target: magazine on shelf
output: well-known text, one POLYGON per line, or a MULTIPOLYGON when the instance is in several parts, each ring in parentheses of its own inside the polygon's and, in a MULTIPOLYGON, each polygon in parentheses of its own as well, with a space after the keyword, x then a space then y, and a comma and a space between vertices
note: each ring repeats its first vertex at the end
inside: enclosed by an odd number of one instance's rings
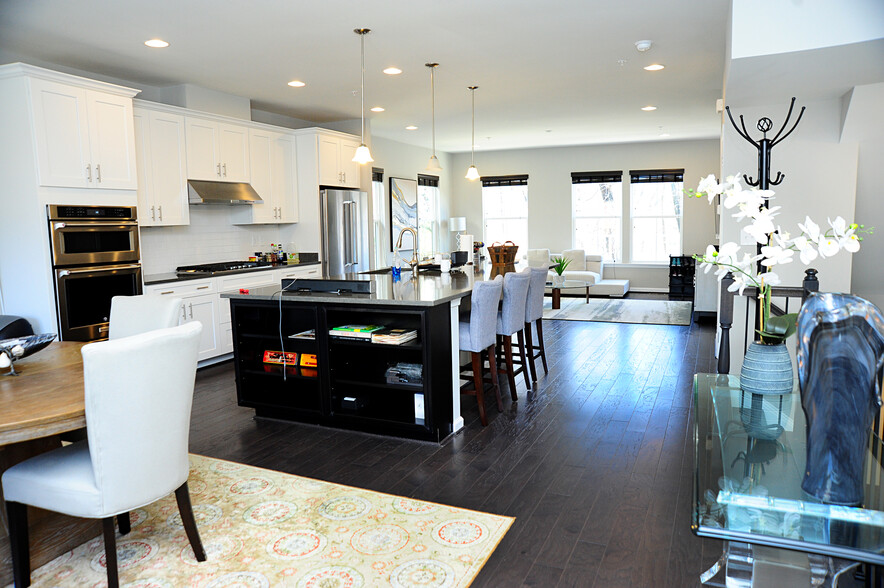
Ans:
POLYGON ((294 339, 300 339, 315 340, 315 329, 310 329, 301 332, 290 335, 289 338, 294 339))
POLYGON ((338 337, 354 338, 367 339, 371 339, 372 333, 383 329, 384 327, 380 325, 366 325, 353 324, 349 325, 344 325, 332 328, 329 332, 330 335, 338 337))
POLYGON ((389 344, 403 344, 417 338, 417 330, 399 329, 384 329, 373 333, 371 337, 372 343, 389 344))

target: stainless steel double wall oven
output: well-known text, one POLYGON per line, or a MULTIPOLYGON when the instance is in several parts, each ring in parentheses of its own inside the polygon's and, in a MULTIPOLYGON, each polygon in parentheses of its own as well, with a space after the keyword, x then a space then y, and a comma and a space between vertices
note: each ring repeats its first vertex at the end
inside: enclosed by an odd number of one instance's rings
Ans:
POLYGON ((55 286, 60 340, 89 341, 107 339, 111 299, 118 295, 134 295, 142 293, 142 282, 136 208, 130 207, 82 206, 49 205, 48 210, 49 230, 55 286))

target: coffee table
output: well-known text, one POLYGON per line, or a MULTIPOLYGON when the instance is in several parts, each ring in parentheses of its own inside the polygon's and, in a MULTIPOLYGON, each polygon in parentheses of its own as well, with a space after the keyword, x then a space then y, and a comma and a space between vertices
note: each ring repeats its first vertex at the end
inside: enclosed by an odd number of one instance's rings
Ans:
POLYGON ((586 291, 586 302, 589 303, 589 292, 591 284, 592 283, 581 280, 566 280, 560 285, 555 285, 551 282, 547 281, 546 286, 552 289, 552 309, 561 309, 561 289, 567 289, 584 287, 586 291))

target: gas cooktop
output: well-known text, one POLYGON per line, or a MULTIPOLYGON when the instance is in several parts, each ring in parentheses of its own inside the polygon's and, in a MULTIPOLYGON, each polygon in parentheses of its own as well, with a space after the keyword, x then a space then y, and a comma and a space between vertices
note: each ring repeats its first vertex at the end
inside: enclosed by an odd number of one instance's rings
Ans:
POLYGON ((273 265, 269 262, 247 261, 230 261, 216 263, 186 266, 181 266, 176 269, 176 273, 180 275, 210 275, 222 272, 256 269, 273 265))

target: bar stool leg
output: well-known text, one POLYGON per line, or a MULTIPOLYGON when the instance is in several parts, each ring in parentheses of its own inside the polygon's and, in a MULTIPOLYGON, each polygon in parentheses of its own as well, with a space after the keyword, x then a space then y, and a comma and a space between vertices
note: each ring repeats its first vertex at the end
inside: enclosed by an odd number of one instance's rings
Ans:
POLYGON ((519 330, 517 333, 517 338, 519 351, 521 362, 521 368, 527 389, 531 390, 531 384, 529 374, 528 365, 526 357, 524 330, 519 330))
POLYGON ((534 347, 532 339, 532 333, 531 322, 526 322, 524 329, 526 340, 526 345, 528 352, 529 367, 530 367, 532 382, 537 382, 537 376, 536 372, 534 347))
POLYGON ((480 419, 483 426, 488 426, 484 400, 484 384, 482 376, 482 361, 480 352, 471 352, 473 377, 480 419))
POLYGON ((499 412, 503 412, 503 405, 499 385, 498 372, 495 357, 496 349, 495 351, 495 346, 492 345, 488 352, 489 364, 493 386, 495 393, 499 412))
POLYGON ((503 342, 505 361, 505 368, 510 389, 512 401, 516 401, 517 399, 516 387, 514 373, 514 369, 511 336, 502 336, 503 342))
POLYGON ((535 322, 537 333, 540 352, 544 373, 548 373, 547 361, 545 353, 545 349, 543 337, 542 326, 542 319, 537 319, 535 322))

